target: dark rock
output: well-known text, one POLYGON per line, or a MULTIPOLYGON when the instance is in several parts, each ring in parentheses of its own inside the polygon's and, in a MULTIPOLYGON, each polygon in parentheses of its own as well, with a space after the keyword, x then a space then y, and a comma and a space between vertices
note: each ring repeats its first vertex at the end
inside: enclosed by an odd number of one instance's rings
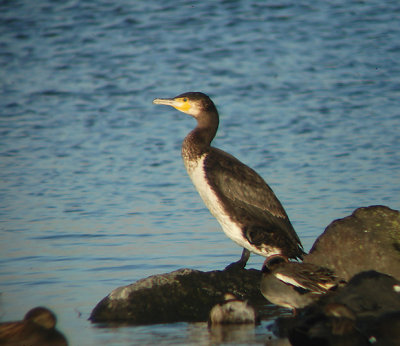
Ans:
POLYGON ((170 273, 152 276, 138 281, 133 284, 115 289, 110 294, 97 304, 90 317, 91 322, 122 322, 132 324, 167 323, 181 321, 206 321, 213 306, 218 303, 227 291, 241 299, 245 299, 254 305, 265 304, 266 302, 259 291, 260 277, 260 271, 252 269, 231 270, 204 272, 190 269, 181 269, 170 273))
POLYGON ((388 313, 380 317, 371 327, 368 332, 369 340, 370 343, 377 346, 396 346, 400 345, 400 311, 395 311, 397 312, 388 313))
POLYGON ((305 256, 304 262, 313 263, 334 270, 337 276, 347 280, 359 272, 370 270, 374 270, 391 275, 400 280, 400 213, 385 206, 369 206, 371 207, 360 208, 355 210, 352 215, 332 222, 325 230, 323 234, 316 240, 309 254, 305 256))
POLYGON ((400 331, 397 327, 400 323, 400 281, 388 275, 372 271, 360 273, 353 277, 346 286, 338 290, 336 294, 328 295, 301 311, 300 315, 290 319, 277 319, 275 330, 279 331, 279 336, 288 336, 293 345, 363 345, 368 344, 368 340, 381 341, 385 337, 396 341, 400 336, 400 331), (397 317, 389 320, 388 316, 397 317))
POLYGON ((335 296, 329 297, 328 302, 334 302, 342 304, 351 309, 357 317, 368 318, 374 318, 389 312, 400 311, 400 281, 391 276, 373 271, 368 271, 357 274, 349 281, 347 286, 343 287, 335 296))
MULTIPOLYGON (((90 317, 92 322, 137 324, 164 323, 183 321, 206 321, 211 308, 220 301, 225 293, 229 292, 241 299, 247 300, 260 311, 264 309, 260 315, 261 319, 268 315, 265 308, 267 302, 260 292, 261 271, 241 269, 205 272, 189 269, 182 269, 171 273, 152 276, 125 287, 117 288, 96 305, 90 317)), ((309 254, 305 256, 304 262, 311 263, 334 270, 338 277, 347 281, 356 274, 362 271, 373 270, 388 274, 400 280, 400 213, 385 206, 373 206, 356 209, 352 215, 331 223, 316 241, 309 254)), ((355 291, 353 300, 357 300, 358 290, 355 291)), ((365 305, 365 298, 361 298, 360 304, 365 305)), ((380 291, 373 291, 373 295, 380 295, 380 291)))

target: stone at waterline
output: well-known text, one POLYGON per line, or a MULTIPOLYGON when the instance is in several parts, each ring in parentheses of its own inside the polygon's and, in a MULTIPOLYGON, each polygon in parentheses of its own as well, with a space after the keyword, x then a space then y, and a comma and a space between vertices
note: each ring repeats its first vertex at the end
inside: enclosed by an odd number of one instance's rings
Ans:
POLYGON ((380 345, 400 345, 400 339, 400 299, 400 281, 391 276, 373 271, 366 271, 356 275, 349 281, 348 285, 342 288, 335 294, 325 296, 315 303, 305 308, 294 318, 280 318, 275 322, 274 331, 282 337, 289 337, 291 345, 328 345, 353 346, 373 344, 380 345), (396 342, 387 342, 391 340, 396 342))
MULTIPOLYGON (((170 273, 152 276, 127 286, 116 289, 96 305, 90 318, 94 322, 142 324, 155 323, 165 323, 181 321, 206 321, 211 308, 221 301, 222 296, 227 292, 233 293, 240 299, 248 300, 251 304, 257 307, 263 307, 268 303, 259 291, 261 272, 254 269, 234 271, 217 271, 205 272, 189 269, 183 269, 170 273)), ((304 261, 327 267, 335 271, 338 276, 347 279, 362 271, 375 270, 400 278, 400 213, 387 207, 381 206, 373 206, 365 208, 359 208, 350 216, 334 221, 316 241, 309 255, 306 255, 304 261)))
POLYGON ((109 295, 99 302, 92 312, 90 319, 93 322, 142 324, 155 323, 168 323, 182 321, 206 321, 213 306, 221 301, 222 296, 228 291, 242 299, 246 299, 256 306, 268 303, 259 291, 260 277, 260 271, 253 269, 214 271, 206 272, 190 269, 181 269, 170 273, 156 275, 140 280, 133 284, 115 289, 109 295))
POLYGON ((309 254, 304 257, 304 262, 313 263, 330 269, 334 271, 338 277, 348 280, 356 274, 363 271, 373 270, 390 275, 400 280, 400 212, 389 208, 385 206, 370 206, 356 209, 351 215, 344 218, 333 221, 318 238, 315 242, 309 254))

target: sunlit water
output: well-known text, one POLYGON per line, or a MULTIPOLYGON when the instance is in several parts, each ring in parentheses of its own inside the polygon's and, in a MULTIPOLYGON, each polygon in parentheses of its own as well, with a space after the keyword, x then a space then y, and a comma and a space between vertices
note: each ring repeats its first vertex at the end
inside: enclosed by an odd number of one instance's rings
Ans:
MULTIPOLYGON (((349 215, 356 207, 380 204, 400 210, 400 24, 400 6, 397 1, 356 1, 304 2, 294 5, 269 1, 84 1, 15 1, 0 1, 0 122, 0 317, 2 321, 22 318, 26 311, 37 305, 45 305, 57 313, 59 326, 72 345, 185 344, 205 344, 218 341, 204 323, 112 328, 101 328, 86 321, 93 307, 113 289, 151 275, 186 267, 204 270, 221 269, 240 257, 241 249, 228 239, 206 209, 191 184, 180 158, 180 143, 195 121, 175 110, 151 104, 154 97, 171 97, 185 91, 202 91, 208 93, 218 106, 221 117, 220 129, 214 144, 231 153, 259 172, 271 186, 285 207, 306 249, 333 219, 349 215)), ((261 326, 244 334, 245 342, 262 344, 269 334, 265 320, 261 326)), ((261 268, 262 258, 253 255, 247 267, 261 268)), ((243 342, 240 335, 231 338, 228 342, 243 342)))

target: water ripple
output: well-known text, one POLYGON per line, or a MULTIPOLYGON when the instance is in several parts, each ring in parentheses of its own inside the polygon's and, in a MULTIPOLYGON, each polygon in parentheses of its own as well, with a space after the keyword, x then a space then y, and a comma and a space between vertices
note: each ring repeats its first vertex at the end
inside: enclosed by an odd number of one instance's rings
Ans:
MULTIPOLYGON (((324 2, 280 3, 248 1, 187 1, 51 2, 43 0, 36 2, 11 1, 1 3, 0 35, 0 108, 0 286, 3 317, 8 320, 20 319, 30 307, 40 304, 50 305, 57 313, 71 344, 100 344, 153 343, 155 336, 149 329, 126 328, 123 332, 88 327, 72 310, 77 309, 86 317, 97 302, 114 288, 147 276, 187 266, 204 270, 220 269, 240 256, 240 249, 227 239, 201 202, 185 172, 180 156, 180 143, 195 121, 176 110, 151 105, 154 97, 170 97, 189 90, 209 93, 220 109, 221 121, 215 145, 231 153, 255 169, 267 180, 282 202, 307 250, 328 223, 351 212, 356 207, 381 203, 400 210, 400 145, 398 104, 400 85, 398 81, 400 52, 398 20, 400 9, 396 1, 378 2, 324 2)), ((186 324, 161 327, 159 333, 177 336, 186 343, 197 343, 196 335, 186 335, 186 324)), ((259 269, 263 259, 253 255, 250 265, 259 269)), ((261 342, 265 341, 265 330, 257 329, 261 342)))

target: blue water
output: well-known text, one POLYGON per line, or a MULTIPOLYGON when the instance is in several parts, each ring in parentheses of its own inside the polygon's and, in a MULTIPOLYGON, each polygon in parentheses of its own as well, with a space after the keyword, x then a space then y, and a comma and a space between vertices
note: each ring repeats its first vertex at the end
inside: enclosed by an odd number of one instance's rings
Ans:
MULTIPOLYGON (((87 321, 93 307, 113 289, 151 275, 186 267, 204 270, 221 269, 240 257, 241 249, 226 237, 204 206, 187 176, 180 158, 180 142, 194 125, 194 120, 173 109, 151 104, 154 97, 171 97, 186 91, 203 91, 212 97, 220 111, 220 128, 214 145, 231 153, 259 172, 271 186, 285 207, 306 249, 332 220, 348 215, 357 207, 381 204, 400 210, 400 6, 397 1, 314 1, 290 2, 233 0, 215 1, 33 1, 0 1, 0 320, 21 319, 26 311, 37 305, 49 306, 57 315, 59 328, 67 337, 71 345, 206 344, 215 341, 204 324, 178 324, 119 328, 100 328, 87 321)), ((265 322, 245 337, 249 344, 263 344, 268 334, 265 322)), ((247 267, 261 268, 263 258, 253 255, 247 267)))

